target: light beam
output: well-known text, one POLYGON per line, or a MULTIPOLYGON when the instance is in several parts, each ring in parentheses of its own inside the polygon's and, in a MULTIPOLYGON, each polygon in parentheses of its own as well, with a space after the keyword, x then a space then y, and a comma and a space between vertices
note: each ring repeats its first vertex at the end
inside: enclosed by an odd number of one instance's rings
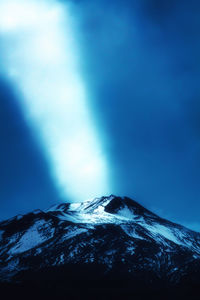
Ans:
POLYGON ((73 23, 69 7, 54 0, 0 0, 0 36, 2 48, 1 55, 2 62, 1 67, 4 72, 17 87, 21 93, 20 100, 26 118, 38 135, 51 167, 52 173, 64 196, 69 196, 76 201, 107 194, 109 193, 106 162, 100 141, 88 108, 86 88, 79 69, 79 58, 78 48, 74 39, 73 23))

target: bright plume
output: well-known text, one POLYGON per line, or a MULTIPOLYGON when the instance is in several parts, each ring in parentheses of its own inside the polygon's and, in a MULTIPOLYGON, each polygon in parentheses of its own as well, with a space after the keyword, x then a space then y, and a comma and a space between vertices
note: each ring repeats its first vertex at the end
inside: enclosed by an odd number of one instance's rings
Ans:
POLYGON ((100 141, 89 110, 87 89, 79 68, 80 55, 73 30, 73 20, 70 5, 59 3, 55 0, 0 0, 0 26, 1 52, 1 67, 3 74, 9 78, 19 91, 19 100, 25 116, 29 124, 36 133, 48 159, 54 177, 63 196, 69 196, 76 201, 104 194, 109 193, 106 162, 100 141))

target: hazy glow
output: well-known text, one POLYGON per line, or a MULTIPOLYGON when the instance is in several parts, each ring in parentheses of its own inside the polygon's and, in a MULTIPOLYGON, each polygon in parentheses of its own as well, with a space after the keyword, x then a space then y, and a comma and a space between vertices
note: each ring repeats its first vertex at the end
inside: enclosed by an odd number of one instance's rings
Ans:
POLYGON ((0 0, 0 36, 3 47, 2 63, 1 67, 18 87, 22 94, 21 102, 27 119, 39 135, 42 144, 52 167, 52 172, 61 188, 64 195, 70 195, 76 200, 83 200, 89 197, 100 196, 108 193, 106 163, 99 140, 88 111, 87 94, 78 66, 79 59, 77 49, 72 30, 72 19, 70 15, 70 9, 64 5, 52 0, 0 0))

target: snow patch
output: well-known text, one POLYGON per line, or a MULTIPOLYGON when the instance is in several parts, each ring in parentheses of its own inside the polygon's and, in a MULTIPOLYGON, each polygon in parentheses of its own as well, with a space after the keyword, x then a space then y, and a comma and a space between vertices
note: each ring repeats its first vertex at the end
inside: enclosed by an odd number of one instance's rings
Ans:
POLYGON ((42 249, 41 248, 37 248, 35 254, 36 255, 40 254, 42 251, 42 249))
POLYGON ((160 235, 169 240, 179 245, 182 245, 182 243, 175 235, 170 228, 168 228, 165 226, 159 224, 155 224, 152 226, 148 224, 145 224, 146 229, 147 229, 152 233, 154 234, 152 235, 160 235))
POLYGON ((86 258, 85 262, 88 263, 93 263, 95 260, 93 254, 90 254, 88 258, 86 258))
POLYGON ((62 240, 67 240, 81 234, 82 233, 87 232, 88 230, 84 228, 76 228, 71 230, 70 230, 65 234, 63 236, 62 240))
POLYGON ((130 209, 127 208, 129 207, 124 207, 124 208, 119 210, 117 214, 120 216, 124 217, 128 219, 133 219, 134 215, 130 210, 130 209))
POLYGON ((27 251, 39 245, 52 237, 54 237, 53 236, 55 229, 53 229, 49 230, 49 227, 47 223, 43 220, 39 221, 38 221, 25 232, 22 236, 18 242, 14 247, 10 249, 9 254, 13 255, 27 251))
POLYGON ((18 258, 14 260, 12 260, 10 261, 7 267, 8 270, 11 271, 15 270, 19 263, 19 259, 18 258))
POLYGON ((131 246, 129 246, 128 248, 127 246, 127 251, 130 252, 131 255, 135 254, 135 247, 131 246))
POLYGON ((129 226, 123 225, 121 225, 121 227, 128 236, 139 239, 144 240, 144 238, 138 234, 136 232, 134 226, 130 226, 129 224, 129 226))
POLYGON ((60 260, 59 264, 63 264, 64 262, 64 254, 61 254, 60 256, 60 260))

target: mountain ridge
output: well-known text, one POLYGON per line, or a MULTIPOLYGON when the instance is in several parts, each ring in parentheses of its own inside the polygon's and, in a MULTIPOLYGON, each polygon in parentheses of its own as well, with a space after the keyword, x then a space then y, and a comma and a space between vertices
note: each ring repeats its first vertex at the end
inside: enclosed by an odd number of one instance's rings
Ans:
POLYGON ((111 195, 79 203, 63 203, 55 205, 44 211, 38 210, 0 222, 0 282, 4 284, 28 284, 32 283, 43 284, 47 282, 63 284, 62 286, 74 286, 78 282, 83 283, 92 281, 94 286, 99 285, 103 287, 112 282, 119 282, 126 287, 141 291, 142 289, 155 290, 162 288, 175 288, 179 286, 189 286, 200 283, 200 234, 185 227, 162 218, 145 208, 135 201, 127 197, 119 197, 111 195))

